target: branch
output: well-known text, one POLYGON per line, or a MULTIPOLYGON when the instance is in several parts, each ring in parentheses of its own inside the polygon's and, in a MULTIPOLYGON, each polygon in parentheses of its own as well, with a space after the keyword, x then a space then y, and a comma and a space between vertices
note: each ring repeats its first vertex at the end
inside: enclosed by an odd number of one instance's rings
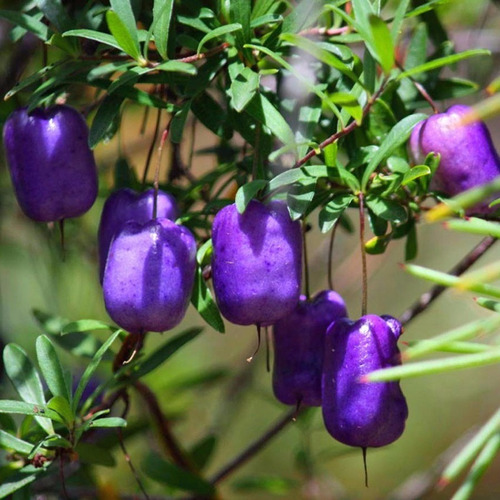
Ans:
MULTIPOLYGON (((446 289, 446 287, 439 285, 433 287, 427 292, 421 295, 421 297, 400 316, 399 320, 403 326, 407 324, 417 316, 428 308, 430 304, 440 296, 446 289)), ((486 251, 490 249, 497 240, 496 238, 490 236, 485 238, 475 247, 460 261, 448 272, 454 276, 459 276, 469 269, 486 251)))
POLYGON ((282 418, 275 423, 272 427, 253 443, 244 450, 236 457, 220 469, 210 480, 213 485, 224 479, 259 452, 264 446, 284 428, 296 418, 297 414, 297 410, 294 408, 286 413, 282 418))

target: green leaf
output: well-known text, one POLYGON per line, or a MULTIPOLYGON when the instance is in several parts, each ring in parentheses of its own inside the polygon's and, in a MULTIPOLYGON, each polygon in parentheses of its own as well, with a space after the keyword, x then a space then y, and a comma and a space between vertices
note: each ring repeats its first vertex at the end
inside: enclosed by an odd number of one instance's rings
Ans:
POLYGON ((73 412, 69 401, 65 397, 61 396, 55 396, 47 403, 47 407, 57 413, 62 419, 67 427, 71 428, 74 421, 75 416, 73 412))
POLYGON ((30 465, 23 468, 19 471, 9 476, 3 480, 0 486, 0 498, 5 498, 28 485, 36 480, 37 476, 45 471, 44 467, 38 469, 31 465, 30 465))
POLYGON ((85 332, 99 330, 107 330, 116 331, 116 327, 98 320, 90 319, 84 319, 80 320, 69 322, 62 327, 60 334, 62 335, 73 334, 79 332, 85 332))
POLYGON ((275 190, 295 183, 296 182, 304 182, 311 179, 316 179, 329 176, 329 168, 324 165, 315 165, 311 166, 289 169, 275 177, 268 183, 268 192, 271 192, 275 190))
POLYGON ((31 451, 33 445, 30 443, 14 436, 8 433, 3 430, 0 430, 0 447, 4 449, 8 449, 13 450, 24 455, 28 455, 31 451))
POLYGON ((385 74, 389 74, 394 65, 394 48, 391 34, 385 22, 379 17, 373 14, 369 16, 369 21, 375 54, 385 74))
POLYGON ((75 29, 63 33, 63 37, 69 36, 72 37, 78 37, 93 40, 104 44, 122 51, 122 48, 115 38, 115 37, 107 33, 104 33, 93 30, 87 29, 75 29))
POLYGON ((212 294, 206 283, 200 268, 198 268, 196 274, 193 291, 191 298, 191 302, 202 317, 212 328, 221 333, 225 333, 225 329, 223 320, 212 296, 212 294))
POLYGON ((49 389, 54 396, 60 396, 66 399, 71 402, 72 396, 71 391, 66 382, 66 378, 64 374, 63 368, 56 351, 50 339, 44 335, 40 335, 36 341, 36 348, 38 363, 49 389))
POLYGON ((321 210, 319 214, 319 226, 322 233, 325 233, 331 230, 344 211, 354 199, 354 195, 345 193, 342 193, 334 196, 321 210))
POLYGON ((410 0, 400 0, 397 5, 394 15, 391 28, 391 34, 392 40, 395 45, 399 36, 406 11, 407 11, 410 0))
POLYGON ((408 138, 415 125, 428 117, 424 114, 414 114, 404 118, 393 127, 369 162, 363 174, 361 185, 363 191, 365 191, 371 176, 381 162, 389 156, 400 146, 407 141, 408 138))
POLYGON ((167 54, 170 35, 170 27, 174 2, 174 0, 154 0, 153 13, 153 34, 155 38, 155 44, 159 54, 160 54, 163 59, 167 59, 167 54))
POLYGON ((124 101, 124 97, 119 95, 114 94, 112 95, 107 95, 101 103, 97 111, 92 123, 89 134, 89 147, 93 149, 106 135, 115 119, 119 114, 121 105, 124 101))
POLYGON ((90 421, 90 428, 105 428, 122 427, 126 427, 127 423, 125 419, 118 417, 106 417, 100 418, 90 421))
POLYGON ((214 435, 208 435, 199 441, 190 449, 189 454, 192 460, 196 466, 199 470, 203 470, 207 465, 215 450, 217 442, 217 437, 214 435))
MULTIPOLYGON (((111 33, 123 51, 141 64, 145 62, 140 52, 139 42, 138 41, 136 28, 132 33, 128 26, 114 10, 108 10, 106 14, 106 20, 111 33)), ((115 4, 119 2, 111 2, 115 4)), ((123 2, 124 6, 127 2, 123 2)))
POLYGON ((246 208, 252 199, 267 185, 268 181, 261 179, 249 182, 241 186, 236 193, 235 202, 238 211, 241 215, 246 209, 246 208))
POLYGON ((251 40, 252 33, 250 28, 251 10, 251 0, 231 0, 230 4, 230 9, 231 21, 240 24, 242 27, 242 34, 237 33, 236 37, 239 48, 251 40))
POLYGON ((37 5, 44 15, 57 29, 60 32, 68 31, 74 25, 66 10, 62 5, 60 0, 37 0, 37 5))
POLYGON ((486 236, 491 236, 500 239, 500 224, 498 223, 486 221, 482 219, 472 217, 467 219, 453 219, 445 223, 446 228, 458 231, 486 236))
POLYGON ((232 483, 232 487, 237 491, 244 492, 248 494, 255 493, 267 493, 272 495, 281 496, 286 495, 291 493, 291 490, 297 487, 297 482, 296 480, 275 476, 253 476, 251 477, 246 477, 240 478, 232 483))
POLYGON ((418 251, 418 242, 416 230, 416 224, 412 223, 406 239, 405 246, 405 261, 409 261, 415 259, 417 255, 418 251))
POLYGON ((420 177, 426 176, 431 174, 431 170, 428 166, 424 165, 417 165, 409 170, 405 173, 402 181, 402 185, 406 185, 420 177))
POLYGON ((169 340, 160 347, 155 349, 154 353, 149 356, 141 362, 139 364, 133 375, 134 379, 138 379, 143 377, 159 367, 181 348, 199 335, 204 329, 197 326, 186 330, 173 338, 169 340))
POLYGON ((75 450, 78 455, 79 462, 87 464, 109 467, 113 467, 116 465, 116 461, 108 449, 93 443, 85 442, 81 441, 76 445, 75 450))
POLYGON ((287 193, 287 204, 289 213, 292 220, 297 220, 305 214, 310 204, 314 197, 317 179, 306 179, 300 183, 294 184, 287 193))
POLYGON ((491 55, 491 51, 484 49, 474 49, 432 60, 407 70, 401 73, 397 77, 398 80, 421 73, 430 71, 441 67, 450 65, 460 61, 471 57, 487 55, 491 55))
POLYGON ((357 99, 353 94, 341 92, 337 92, 329 95, 330 100, 335 104, 339 105, 351 115, 355 120, 360 125, 363 117, 363 110, 357 99))
POLYGON ((178 144, 182 142, 184 129, 185 125, 189 112, 191 108, 191 101, 187 101, 173 117, 170 128, 170 139, 172 143, 178 144))
POLYGON ((43 41, 47 41, 50 33, 49 28, 41 21, 29 15, 19 12, 0 9, 0 18, 4 19, 15 25, 20 27, 32 33, 43 41))
POLYGON ((297 33, 316 21, 323 7, 323 0, 308 0, 299 3, 290 10, 288 15, 284 18, 282 29, 284 33, 290 32, 293 33, 297 33))
POLYGON ((496 312, 500 313, 500 302, 489 299, 479 297, 475 299, 478 305, 480 305, 480 306, 496 312))
MULTIPOLYGON (((38 416, 46 418, 44 419, 52 418, 53 414, 47 411, 45 405, 28 403, 19 401, 9 400, 0 400, 0 413, 20 414, 38 416)), ((53 428, 52 431, 53 434, 53 428)))
POLYGON ((396 224, 401 224, 407 221, 408 216, 404 208, 394 201, 382 198, 370 196, 366 200, 367 205, 375 214, 383 219, 396 224))
POLYGON ((253 98, 259 87, 260 81, 260 76, 249 68, 248 67, 244 67, 241 72, 236 75, 232 80, 230 89, 231 101, 233 108, 238 112, 243 111, 252 98, 253 98))
POLYGON ((211 496, 214 492, 214 486, 209 483, 198 476, 163 459, 159 456, 151 453, 142 464, 142 468, 147 475, 152 479, 160 483, 165 484, 170 487, 195 493, 202 496, 211 496))
POLYGON ((204 266, 210 264, 213 252, 213 248, 212 239, 210 239, 203 243, 200 247, 197 252, 197 262, 200 266, 204 266))
POLYGON ((118 336, 121 334, 122 330, 116 330, 103 344, 96 353, 91 361, 86 368, 80 379, 74 395, 72 406, 73 412, 76 412, 81 399, 82 394, 95 372, 106 353, 118 336))
POLYGON ((242 25, 239 23, 234 23, 221 26, 212 30, 203 37, 200 42, 197 49, 197 54, 200 54, 201 50, 206 43, 211 40, 242 29, 242 25))

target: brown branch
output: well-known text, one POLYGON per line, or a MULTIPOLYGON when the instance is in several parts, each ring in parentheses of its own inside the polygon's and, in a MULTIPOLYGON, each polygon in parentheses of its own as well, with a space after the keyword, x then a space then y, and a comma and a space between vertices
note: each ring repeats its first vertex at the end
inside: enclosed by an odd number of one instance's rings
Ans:
POLYGON ((294 408, 288 412, 279 420, 265 433, 253 443, 244 450, 236 457, 230 461, 217 472, 213 476, 209 481, 213 484, 220 482, 259 452, 264 446, 284 428, 290 423, 294 421, 298 411, 294 408))
POLYGON ((207 58, 217 54, 227 49, 231 45, 227 42, 225 42, 219 46, 213 48, 204 53, 198 53, 187 56, 182 58, 174 59, 175 61, 188 63, 193 62, 207 58))
MULTIPOLYGON (((427 292, 421 295, 419 299, 402 314, 399 319, 402 325, 406 325, 417 316, 428 308, 432 302, 436 300, 446 289, 446 287, 439 285, 433 287, 427 292)), ((469 269, 477 260, 489 250, 498 239, 490 236, 485 238, 458 262, 448 273, 454 276, 459 276, 469 269)))

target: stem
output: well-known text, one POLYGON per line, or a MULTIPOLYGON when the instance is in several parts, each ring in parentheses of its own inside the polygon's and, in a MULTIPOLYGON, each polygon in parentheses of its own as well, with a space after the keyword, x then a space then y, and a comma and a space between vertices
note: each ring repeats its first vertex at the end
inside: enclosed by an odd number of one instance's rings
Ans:
POLYGON ((154 188, 153 211, 153 219, 156 219, 157 215, 157 201, 159 186, 159 175, 161 164, 161 159, 164 146, 169 133, 171 122, 172 124, 172 117, 168 123, 162 134, 159 147, 158 148, 158 159, 153 184, 154 188))
MULTIPOLYGON (((400 316, 399 320, 403 326, 404 326, 429 307, 431 303, 435 300, 446 290, 446 286, 436 285, 427 292, 421 295, 419 299, 400 316)), ((455 276, 459 276, 469 269, 484 253, 489 250, 498 239, 490 236, 485 238, 458 262, 448 273, 449 274, 455 276)))
POLYGON ((255 139, 255 145, 253 158, 252 169, 252 180, 256 180, 257 178, 260 159, 260 147, 261 127, 260 123, 256 126, 255 139))
POLYGON ((138 381, 133 385, 143 399, 159 429, 163 446, 166 452, 173 460, 176 465, 182 468, 198 475, 198 473, 190 461, 186 454, 181 448, 173 434, 170 428, 170 423, 163 413, 156 396, 148 386, 143 383, 138 381))
POLYGON ((59 454, 59 470, 61 486, 63 496, 65 500, 69 500, 69 496, 66 487, 65 477, 64 472, 64 467, 63 454, 61 451, 59 454))
POLYGON ((211 484, 216 484, 224 479, 259 452, 264 446, 284 428, 290 423, 293 422, 294 416, 296 416, 296 409, 294 408, 289 411, 258 439, 244 450, 236 457, 230 461, 217 472, 210 480, 211 484))
POLYGON ((333 260, 333 250, 335 237, 338 224, 338 220, 334 225, 332 229, 329 245, 328 266, 328 285, 330 290, 334 290, 333 275, 333 266, 332 268, 333 260))
MULTIPOLYGON (((412 83, 425 100, 429 103, 434 113, 440 113, 436 103, 431 97, 423 86, 411 76, 408 77, 412 83)), ((396 60, 396 65, 400 70, 404 72, 405 70, 403 65, 396 60)))
POLYGON ((361 254, 362 266, 362 297, 361 316, 366 315, 367 311, 368 294, 367 287, 368 289, 367 278, 367 269, 366 254, 364 238, 365 226, 364 194, 359 192, 359 233, 361 254))
POLYGON ((154 131, 153 138, 149 147, 142 179, 142 186, 144 187, 147 177, 148 171, 157 137, 159 129, 161 118, 161 109, 158 107, 154 131))
POLYGON ((305 220, 302 223, 302 229, 303 251, 304 276, 305 294, 308 301, 310 298, 310 283, 308 265, 308 257, 306 237, 307 228, 307 224, 305 220))

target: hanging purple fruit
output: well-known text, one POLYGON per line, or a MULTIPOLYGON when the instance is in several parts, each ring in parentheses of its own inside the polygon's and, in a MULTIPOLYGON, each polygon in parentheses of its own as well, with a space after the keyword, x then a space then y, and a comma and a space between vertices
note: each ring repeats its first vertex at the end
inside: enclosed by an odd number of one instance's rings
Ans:
MULTIPOLYGON (((500 160, 493 144, 488 130, 484 122, 480 121, 465 125, 460 124, 464 117, 473 111, 470 107, 463 105, 453 105, 446 112, 433 115, 416 125, 412 132, 409 142, 409 149, 414 163, 422 163, 427 155, 432 152, 440 154, 440 162, 431 182, 431 188, 442 192, 448 196, 454 196, 464 191, 490 182, 500 175, 500 160)), ((469 213, 488 214, 494 212, 497 207, 488 208, 491 199, 481 203, 469 210, 469 213)))
POLYGON ((397 341, 402 331, 401 324, 394 318, 387 316, 365 315, 357 321, 342 319, 335 321, 327 331, 322 384, 322 404, 324 423, 329 433, 337 440, 347 445, 365 448, 385 446, 398 439, 403 432, 408 414, 407 404, 398 382, 365 383, 359 379, 375 370, 401 364, 397 341))
POLYGON ((110 247, 104 272, 103 287, 105 306, 112 319, 122 328, 132 333, 142 333, 148 331, 161 332, 175 327, 183 318, 189 303, 194 280, 196 263, 196 242, 190 231, 166 218, 158 218, 143 224, 132 221, 127 222, 113 240, 110 247))
POLYGON ((252 200, 243 214, 239 213, 235 204, 224 207, 215 217, 213 225, 213 248, 212 273, 215 296, 221 312, 232 323, 243 325, 255 324, 262 326, 269 325, 293 311, 299 301, 301 281, 301 230, 299 222, 291 220, 286 204, 281 201, 272 201, 267 204, 252 200))
POLYGON ((289 405, 321 406, 321 381, 324 353, 325 338, 327 329, 332 322, 347 315, 345 304, 341 296, 336 292, 329 290, 324 290, 316 295, 313 300, 308 301, 305 296, 301 296, 300 301, 292 313, 277 321, 273 327, 274 349, 273 388, 276 398, 283 403, 289 405))
MULTIPOLYGON (((153 219, 153 212, 155 189, 149 189, 143 193, 139 193, 131 189, 123 188, 112 193, 106 201, 103 208, 98 233, 98 241, 100 265, 100 280, 102 284, 106 260, 112 239, 122 228, 125 223, 130 220, 143 224, 153 219)), ((159 190, 157 196, 157 217, 175 220, 179 215, 179 210, 176 202, 173 196, 163 191, 159 190)))
POLYGON ((98 184, 96 167, 92 152, 88 145, 88 130, 85 120, 78 111, 65 105, 58 105, 47 109, 37 108, 30 113, 24 108, 14 111, 6 121, 3 134, 8 165, 17 199, 24 213, 29 217, 37 221, 60 221, 67 218, 80 216, 92 206, 96 198, 98 184))

